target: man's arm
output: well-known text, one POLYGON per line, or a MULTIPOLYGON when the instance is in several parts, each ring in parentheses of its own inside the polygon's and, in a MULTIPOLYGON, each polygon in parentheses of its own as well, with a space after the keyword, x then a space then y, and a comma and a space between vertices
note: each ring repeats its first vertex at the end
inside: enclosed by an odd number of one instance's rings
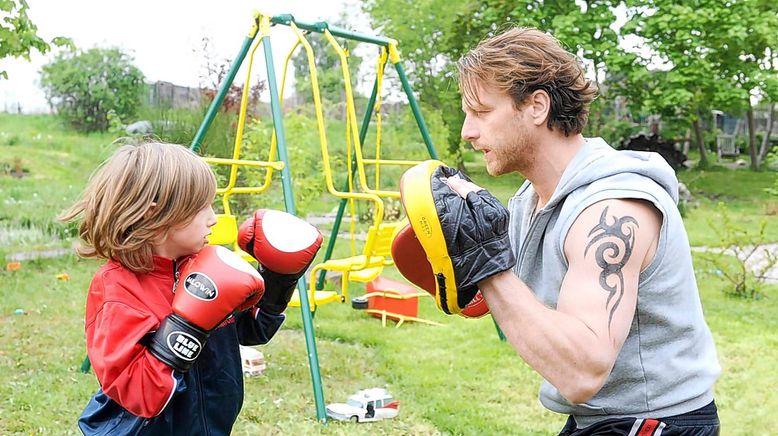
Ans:
POLYGON ((564 397, 573 403, 583 403, 592 398, 603 386, 609 375, 630 328, 635 311, 639 273, 653 258, 659 236, 662 215, 649 203, 637 200, 605 200, 590 206, 579 215, 571 227, 564 244, 564 251, 569 267, 562 284, 556 310, 544 306, 521 280, 508 271, 483 281, 479 285, 495 319, 512 345, 526 362, 557 388, 564 397))

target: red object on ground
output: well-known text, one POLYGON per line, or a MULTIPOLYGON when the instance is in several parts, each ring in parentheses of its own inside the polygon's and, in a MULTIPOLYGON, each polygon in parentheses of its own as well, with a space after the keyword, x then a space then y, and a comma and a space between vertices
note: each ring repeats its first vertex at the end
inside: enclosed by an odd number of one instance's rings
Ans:
MULTIPOLYGON (((384 293, 384 295, 376 295, 368 296, 368 310, 382 310, 386 311, 386 317, 393 319, 401 319, 393 314, 409 317, 417 317, 418 311, 418 290, 410 285, 380 276, 366 284, 366 294, 377 293, 384 293)), ((382 317, 382 313, 370 312, 371 315, 380 318, 382 317)))

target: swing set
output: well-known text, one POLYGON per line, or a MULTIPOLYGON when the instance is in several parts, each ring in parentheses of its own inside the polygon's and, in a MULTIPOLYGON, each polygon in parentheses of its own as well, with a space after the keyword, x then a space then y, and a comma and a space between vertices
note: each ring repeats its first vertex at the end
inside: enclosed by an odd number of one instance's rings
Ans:
POLYGON ((393 264, 390 252, 391 242, 398 231, 407 224, 407 219, 390 222, 384 221, 385 199, 400 199, 399 191, 381 188, 381 170, 387 167, 416 165, 418 161, 386 159, 381 157, 381 92, 386 64, 390 62, 394 66, 429 155, 433 160, 438 158, 423 118, 401 63, 396 40, 359 33, 329 25, 325 22, 302 22, 287 14, 274 16, 254 13, 252 26, 204 118, 190 146, 193 151, 198 152, 205 136, 241 66, 248 55, 247 77, 243 91, 232 158, 203 157, 205 161, 214 166, 228 166, 229 172, 226 185, 217 189, 223 205, 223 213, 219 214, 208 243, 229 246, 243 257, 253 261, 250 255, 241 251, 237 244, 237 218, 232 212, 230 201, 234 195, 263 193, 271 186, 274 171, 280 172, 285 208, 288 213, 297 215, 286 138, 283 124, 282 105, 287 73, 291 58, 300 46, 306 51, 327 192, 339 199, 338 210, 323 260, 312 267, 310 285, 306 276, 299 281, 296 295, 290 305, 300 307, 318 420, 327 421, 312 318, 317 305, 346 300, 350 282, 368 282, 376 278, 385 267, 393 264), (345 94, 346 132, 346 179, 342 189, 336 188, 328 138, 313 49, 307 38, 312 34, 321 34, 338 55, 342 70, 345 94), (267 160, 249 159, 240 155, 248 109, 251 70, 258 47, 263 46, 273 127, 267 160), (351 41, 373 44, 379 48, 376 76, 361 125, 358 124, 346 50, 337 42, 336 37, 351 41), (275 26, 287 26, 298 39, 286 56, 280 90, 277 84, 271 45, 271 29, 275 26), (367 202, 372 208, 372 218, 362 250, 357 253, 355 239, 356 201, 367 202), (351 216, 351 256, 333 259, 333 251, 347 205, 351 216), (238 173, 241 168, 264 169, 264 182, 258 186, 238 186, 238 173), (365 157, 362 149, 375 113, 375 157, 365 157), (340 272, 342 276, 340 291, 323 291, 326 271, 340 272), (374 176, 371 186, 368 182, 368 168, 374 176))

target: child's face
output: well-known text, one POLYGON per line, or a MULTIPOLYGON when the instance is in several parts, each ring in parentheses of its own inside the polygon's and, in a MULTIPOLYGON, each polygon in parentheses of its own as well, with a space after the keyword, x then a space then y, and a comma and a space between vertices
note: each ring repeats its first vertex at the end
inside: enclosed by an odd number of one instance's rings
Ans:
POLYGON ((200 210, 188 224, 181 226, 172 228, 167 232, 167 236, 161 244, 154 246, 154 253, 158 255, 173 259, 199 252, 207 243, 207 238, 211 233, 210 228, 217 223, 216 216, 211 206, 211 204, 200 210))

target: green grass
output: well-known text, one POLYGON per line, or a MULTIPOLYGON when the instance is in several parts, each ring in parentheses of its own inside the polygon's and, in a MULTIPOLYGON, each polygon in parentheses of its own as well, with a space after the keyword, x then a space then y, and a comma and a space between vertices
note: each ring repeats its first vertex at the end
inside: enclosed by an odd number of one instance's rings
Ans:
POLYGON ((724 203, 734 222, 751 233, 756 233, 762 220, 766 220, 768 224, 766 231, 766 242, 778 242, 778 197, 772 196, 764 190, 773 185, 778 175, 777 171, 768 171, 754 172, 744 169, 733 170, 722 167, 714 167, 705 171, 686 170, 679 173, 679 179, 686 184, 695 199, 696 205, 689 209, 685 221, 690 241, 693 246, 716 246, 721 245, 711 227, 720 225, 719 213, 716 206, 720 202, 724 203))
MULTIPOLYGON (((313 322, 326 402, 340 402, 358 388, 385 386, 401 403, 399 416, 393 420, 357 425, 334 422, 322 425, 316 419, 300 310, 289 309, 287 322, 275 340, 261 348, 269 365, 263 376, 247 379, 244 406, 233 433, 237 435, 276 434, 366 435, 383 434, 505 434, 536 435, 556 434, 565 418, 546 411, 536 399, 541 378, 522 361, 507 343, 499 341, 491 319, 468 320, 441 315, 430 298, 420 299, 418 316, 445 324, 441 327, 407 323, 396 329, 393 322, 382 328, 380 321, 341 303, 321 306, 313 322)), ((85 354, 83 324, 86 289, 99 262, 69 256, 22 262, 21 271, 0 271, 0 330, 0 434, 78 434, 74 423, 98 385, 94 375, 77 371, 85 354), (70 275, 69 282, 56 279, 62 272, 70 275)), ((81 192, 90 172, 110 151, 111 135, 80 136, 63 129, 53 118, 0 115, 0 162, 11 162, 18 155, 31 175, 20 179, 0 175, 0 238, 4 228, 9 235, 0 245, 0 255, 66 245, 71 241, 59 237, 52 220, 81 192)), ((771 422, 771 411, 778 409, 778 374, 774 369, 778 356, 778 286, 764 287, 765 300, 747 301, 724 297, 721 277, 705 274, 711 267, 696 255, 695 265, 707 320, 715 336, 723 371, 715 390, 725 434, 740 435, 763 434, 764 422, 771 422)), ((722 170, 680 173, 700 203, 686 217, 692 243, 715 244, 705 221, 716 218, 715 203, 723 199, 739 222, 751 225, 763 217, 771 220, 768 229, 772 241, 778 240, 770 207, 776 201, 759 189, 770 184, 776 173, 722 170)), ((489 177, 477 157, 467 167, 475 182, 489 188, 505 202, 522 182, 519 176, 489 177)), ((325 195, 315 207, 327 211, 337 203, 325 195)), ((336 247, 336 255, 346 255, 349 245, 341 241, 336 247)), ((390 268, 384 275, 398 279, 398 273, 390 268)), ((354 285, 352 297, 363 292, 354 285)))
POLYGON ((82 135, 64 129, 56 119, 49 116, 13 116, 0 113, 0 166, 3 170, 0 176, 0 259, 6 253, 69 243, 67 229, 56 222, 55 217, 73 202, 83 190, 90 174, 101 161, 111 153, 113 136, 105 134, 82 135), (10 176, 7 171, 16 171, 17 163, 21 166, 24 176, 20 178, 10 176))

